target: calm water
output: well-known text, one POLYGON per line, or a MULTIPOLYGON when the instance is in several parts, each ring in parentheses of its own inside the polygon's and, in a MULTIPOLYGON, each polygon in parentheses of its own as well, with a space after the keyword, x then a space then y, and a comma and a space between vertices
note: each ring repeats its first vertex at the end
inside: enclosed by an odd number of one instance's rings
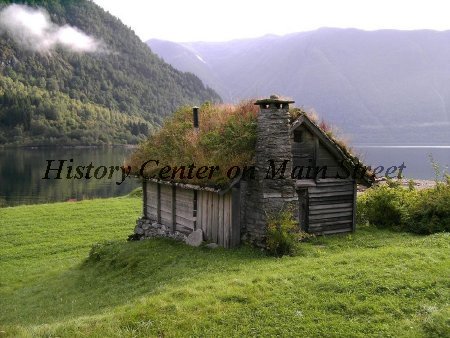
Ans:
MULTIPOLYGON (((68 162, 64 163, 62 174, 63 179, 43 179, 47 168, 47 160, 66 160, 73 159, 73 166, 88 166, 91 162, 94 167, 91 174, 100 166, 120 166, 133 149, 118 147, 116 148, 74 148, 52 149, 14 149, 0 150, 0 206, 6 206, 22 204, 43 203, 73 199, 79 200, 88 198, 120 196, 128 193, 139 185, 138 180, 128 178, 120 185, 114 184, 121 181, 121 172, 115 172, 111 179, 106 178, 100 179, 66 179, 68 162)), ((429 153, 433 156, 434 160, 441 165, 441 170, 450 165, 450 146, 438 147, 397 147, 362 146, 354 148, 366 164, 376 167, 381 165, 385 168, 400 165, 404 162, 406 169, 402 172, 406 178, 428 179, 434 179, 434 172, 430 162, 429 153)), ((52 168, 58 168, 59 162, 52 162, 52 168)), ((54 177, 55 173, 49 176, 54 177)))
POLYGON ((396 166, 400 166, 403 162, 406 167, 403 171, 403 176, 407 178, 424 179, 428 179, 432 180, 436 177, 431 162, 430 153, 435 163, 439 164, 442 178, 442 173, 445 169, 450 167, 450 146, 400 146, 354 146, 355 151, 366 165, 371 165, 373 169, 379 166, 383 166, 385 171, 387 167, 396 166))
MULTIPOLYGON (((66 201, 70 199, 78 200, 99 197, 108 197, 124 195, 140 185, 137 180, 128 178, 120 185, 116 185, 115 182, 120 182, 122 175, 116 170, 110 180, 107 175, 102 179, 66 179, 70 159, 73 159, 73 167, 80 166, 88 166, 91 162, 94 167, 91 174, 100 166, 120 166, 132 149, 120 147, 112 148, 68 148, 10 149, 0 150, 0 206, 8 206, 22 204, 44 203, 58 201, 66 201), (56 160, 52 164, 52 168, 59 168, 59 160, 66 160, 63 167, 61 179, 54 179, 56 172, 51 172, 50 179, 43 179, 47 168, 47 160, 56 160)), ((102 171, 99 171, 97 177, 101 175, 102 171)))

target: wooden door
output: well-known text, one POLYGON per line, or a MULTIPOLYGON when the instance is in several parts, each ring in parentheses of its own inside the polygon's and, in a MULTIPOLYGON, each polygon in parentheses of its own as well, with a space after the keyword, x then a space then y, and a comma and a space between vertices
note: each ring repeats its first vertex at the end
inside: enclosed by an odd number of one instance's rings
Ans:
POLYGON ((308 190, 307 188, 299 188, 301 189, 297 190, 298 195, 299 209, 299 222, 300 228, 303 232, 308 230, 308 190))

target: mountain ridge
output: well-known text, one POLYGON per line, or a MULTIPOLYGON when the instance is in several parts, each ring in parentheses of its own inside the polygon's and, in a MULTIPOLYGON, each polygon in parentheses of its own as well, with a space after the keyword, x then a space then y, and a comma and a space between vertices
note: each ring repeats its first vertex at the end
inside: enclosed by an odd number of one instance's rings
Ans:
POLYGON ((435 144, 450 144, 450 134, 446 131, 450 125, 450 85, 446 79, 450 78, 450 69, 446 62, 450 57, 450 31, 419 30, 415 31, 382 30, 376 31, 364 31, 352 28, 346 29, 323 28, 315 31, 295 33, 282 36, 266 36, 259 38, 212 43, 206 42, 178 43, 155 41, 147 41, 151 49, 176 68, 196 73, 203 81, 213 88, 227 101, 235 101, 243 98, 267 96, 275 92, 292 98, 306 109, 314 109, 326 120, 342 129, 343 134, 350 136, 357 144, 411 144, 417 141, 417 134, 423 133, 430 137, 423 141, 435 144), (197 54, 207 63, 194 62, 173 50, 197 54))

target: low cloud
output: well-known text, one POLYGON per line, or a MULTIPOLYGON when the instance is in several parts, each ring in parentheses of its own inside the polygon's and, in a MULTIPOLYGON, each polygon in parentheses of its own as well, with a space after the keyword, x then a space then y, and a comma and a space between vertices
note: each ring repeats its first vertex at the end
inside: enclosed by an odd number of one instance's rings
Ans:
POLYGON ((12 4, 0 11, 0 31, 6 31, 21 47, 42 53, 48 53, 56 47, 60 46, 68 50, 79 53, 87 53, 104 52, 106 48, 103 48, 102 43, 75 27, 68 25, 60 26, 52 22, 49 15, 45 10, 22 5, 12 4))

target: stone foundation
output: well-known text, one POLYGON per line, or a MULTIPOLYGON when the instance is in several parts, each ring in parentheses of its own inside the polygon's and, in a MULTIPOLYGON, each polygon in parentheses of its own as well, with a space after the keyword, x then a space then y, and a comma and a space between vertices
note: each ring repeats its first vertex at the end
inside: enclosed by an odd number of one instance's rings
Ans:
POLYGON ((134 239, 139 240, 150 238, 155 238, 160 237, 167 238, 171 238, 179 241, 186 242, 187 236, 179 231, 172 232, 171 228, 146 218, 139 218, 136 222, 136 226, 134 230, 134 239))

